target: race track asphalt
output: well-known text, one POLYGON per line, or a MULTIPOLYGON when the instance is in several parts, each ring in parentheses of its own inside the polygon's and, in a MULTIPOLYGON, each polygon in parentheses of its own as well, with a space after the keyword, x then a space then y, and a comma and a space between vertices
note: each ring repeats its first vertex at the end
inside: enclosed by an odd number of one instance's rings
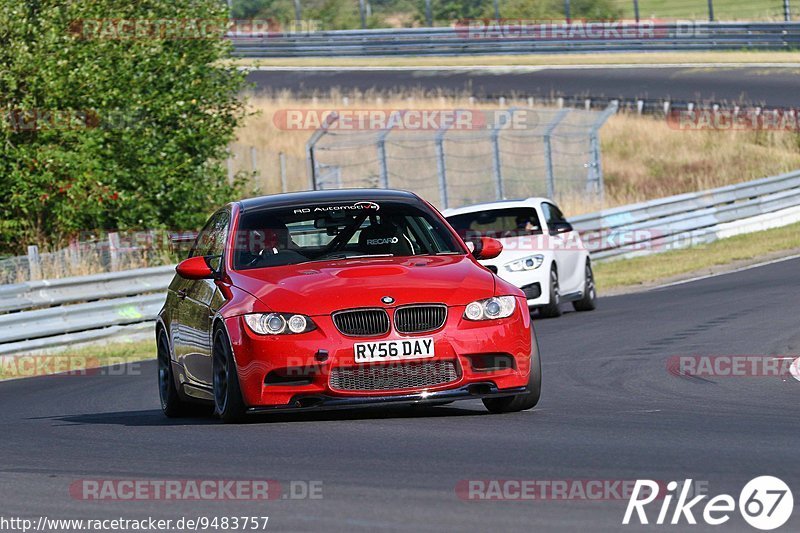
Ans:
POLYGON ((489 70, 349 70, 343 67, 332 70, 315 70, 311 68, 292 70, 258 70, 249 72, 248 81, 255 84, 254 92, 290 90, 301 95, 326 94, 334 87, 346 93, 356 90, 364 91, 397 92, 420 90, 436 94, 472 95, 480 98, 519 95, 526 97, 584 97, 659 100, 690 102, 739 103, 791 108, 797 106, 797 90, 800 85, 800 70, 794 68, 736 67, 615 68, 611 67, 580 69, 563 68, 522 71, 499 67, 489 70))
MULTIPOLYGON (((797 456, 799 383, 790 376, 689 379, 668 372, 667 359, 673 355, 800 354, 800 260, 796 259, 644 293, 601 298, 597 311, 535 321, 543 358, 543 399, 535 411, 490 416, 476 400, 427 409, 401 408, 266 417, 249 424, 230 426, 205 418, 169 420, 158 409, 154 363, 128 366, 124 375, 56 376, 0 383, 0 497, 2 515, 57 518, 221 516, 225 515, 270 516, 269 531, 633 531, 640 528, 620 526, 626 501, 462 501, 454 490, 460 479, 586 480, 694 480, 706 483, 711 494, 737 494, 750 478, 770 474, 784 479, 800 498, 800 465, 797 456), (258 479, 322 481, 322 499, 259 501, 86 501, 70 497, 69 486, 80 479, 258 479)), ((753 531, 737 513, 723 530, 753 531)), ((708 526, 689 527, 685 522, 666 531, 708 531, 708 526)), ((797 531, 800 518, 796 512, 784 529, 797 531)))

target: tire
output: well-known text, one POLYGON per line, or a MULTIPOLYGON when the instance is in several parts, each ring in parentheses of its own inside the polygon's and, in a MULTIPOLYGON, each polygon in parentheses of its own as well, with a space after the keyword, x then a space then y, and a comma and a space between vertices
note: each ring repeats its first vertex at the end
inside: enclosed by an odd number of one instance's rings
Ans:
POLYGON ((159 330, 157 337, 158 383, 161 408, 165 416, 172 418, 182 417, 192 415, 194 406, 181 400, 176 384, 173 370, 171 362, 171 354, 166 334, 164 330, 159 330))
POLYGON ((241 422, 245 416, 246 408, 242 396, 235 362, 228 337, 223 328, 217 328, 214 335, 212 363, 214 402, 214 414, 226 423, 234 423, 241 422))
POLYGON ((538 347, 535 340, 531 356, 529 381, 527 387, 529 388, 527 393, 512 396, 492 398, 485 398, 482 400, 485 407, 492 413, 498 414, 516 412, 531 409, 537 405, 539 401, 541 392, 541 364, 538 347))
POLYGON ((589 261, 587 260, 585 267, 585 282, 583 298, 573 302, 573 306, 576 311, 590 311, 596 309, 596 292, 592 269, 589 261))
POLYGON ((550 273, 550 300, 548 304, 540 308, 540 316, 546 318, 554 318, 562 315, 559 305, 560 301, 560 293, 558 277, 558 273, 555 265, 552 265, 550 273))

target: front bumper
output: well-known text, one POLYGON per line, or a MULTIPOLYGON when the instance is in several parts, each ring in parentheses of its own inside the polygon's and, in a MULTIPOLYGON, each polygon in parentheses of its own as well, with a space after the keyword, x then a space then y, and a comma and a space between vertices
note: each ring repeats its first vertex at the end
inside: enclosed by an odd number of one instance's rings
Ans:
POLYGON ((255 410, 329 408, 429 401, 473 398, 485 394, 512 395, 525 388, 529 379, 532 344, 530 318, 524 298, 518 296, 517 309, 509 318, 493 321, 473 322, 462 319, 464 307, 450 307, 444 327, 434 332, 415 335, 402 335, 393 331, 384 336, 365 339, 344 336, 336 329, 330 316, 313 316, 317 329, 298 335, 263 336, 253 333, 244 323, 243 317, 237 316, 224 319, 236 362, 244 403, 255 410), (445 383, 402 389, 358 390, 337 390, 328 382, 333 370, 398 365, 414 365, 422 362, 450 362, 458 369, 456 378, 445 383), (422 360, 355 364, 353 347, 355 342, 406 339, 416 337, 432 337, 436 356, 422 360), (273 376, 294 376, 277 383, 273 376), (509 364, 484 364, 499 359, 509 364), (320 353, 328 356, 321 361, 320 353))
POLYGON ((518 387, 510 389, 499 389, 491 382, 475 383, 460 388, 430 392, 417 392, 408 394, 374 397, 341 397, 321 395, 298 395, 285 405, 277 405, 252 407, 247 410, 247 414, 255 414, 273 412, 288 412, 362 408, 391 405, 422 405, 441 402, 497 397, 528 393, 527 387, 518 387))

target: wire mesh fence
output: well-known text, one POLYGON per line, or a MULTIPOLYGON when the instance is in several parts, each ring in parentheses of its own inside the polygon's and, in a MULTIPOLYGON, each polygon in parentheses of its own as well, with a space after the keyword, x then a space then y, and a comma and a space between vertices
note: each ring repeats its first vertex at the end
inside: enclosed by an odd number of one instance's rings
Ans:
POLYGON ((602 111, 566 108, 558 109, 510 108, 506 110, 483 112, 476 118, 475 111, 461 110, 470 114, 469 127, 461 128, 453 124, 432 129, 406 129, 413 111, 400 112, 400 117, 387 127, 366 130, 336 128, 343 117, 332 117, 328 124, 313 134, 307 146, 311 183, 315 189, 362 187, 371 188, 379 187, 411 190, 430 200, 441 209, 495 200, 541 196, 560 198, 566 196, 602 200, 603 184, 598 135, 599 129, 617 108, 615 102, 602 111))
POLYGON ((48 252, 40 252, 38 245, 28 245, 26 255, 0 259, 0 285, 11 284, 43 279, 53 279, 157 266, 171 263, 182 248, 196 236, 195 232, 174 233, 150 231, 130 232, 111 232, 93 239, 72 241, 68 247, 48 252))
POLYGON ((238 175, 244 175, 249 177, 248 181, 254 194, 272 194, 303 190, 307 190, 309 186, 305 159, 296 157, 280 152, 269 151, 255 146, 238 143, 232 143, 229 147, 228 172, 231 181, 238 175))
POLYGON ((338 5, 335 18, 316 0, 293 0, 293 9, 276 10, 271 0, 234 0, 232 14, 236 19, 264 18, 283 25, 283 30, 288 32, 324 30, 421 26, 448 26, 455 20, 497 19, 558 20, 628 20, 757 21, 797 21, 798 0, 532 0, 528 2, 517 0, 490 0, 463 2, 448 0, 424 0, 410 4, 397 0, 371 2, 367 0, 346 0, 338 5))

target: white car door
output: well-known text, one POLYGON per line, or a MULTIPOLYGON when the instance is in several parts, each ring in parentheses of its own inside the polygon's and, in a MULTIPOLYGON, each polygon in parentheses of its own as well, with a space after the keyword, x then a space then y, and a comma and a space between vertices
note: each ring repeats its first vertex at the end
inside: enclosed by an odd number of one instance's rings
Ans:
POLYGON ((574 230, 557 206, 550 202, 542 202, 541 207, 557 266, 559 277, 560 294, 566 295, 584 290, 584 269, 582 247, 579 235, 574 230))

